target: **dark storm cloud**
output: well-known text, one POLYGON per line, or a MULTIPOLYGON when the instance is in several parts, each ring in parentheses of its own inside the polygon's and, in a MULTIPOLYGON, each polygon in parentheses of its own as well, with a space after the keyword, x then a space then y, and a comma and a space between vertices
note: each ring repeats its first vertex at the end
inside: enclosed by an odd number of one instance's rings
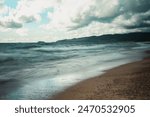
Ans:
POLYGON ((30 23, 36 21, 36 18, 33 16, 22 16, 19 18, 22 22, 26 23, 30 23))
POLYGON ((149 9, 150 11, 150 0, 120 0, 120 7, 125 13, 128 12, 136 13, 147 12, 149 9))
POLYGON ((145 29, 149 30, 150 26, 150 0, 123 0, 125 1, 121 0, 120 1, 120 9, 122 9, 122 10, 119 15, 122 15, 124 18, 124 22, 128 21, 127 20, 132 23, 128 24, 125 24, 121 25, 121 24, 119 25, 127 29, 142 29, 147 30, 145 29), (134 17, 134 22, 133 20, 134 17))
POLYGON ((21 25, 23 24, 19 23, 16 22, 12 20, 10 21, 4 21, 6 22, 0 21, 0 26, 6 28, 21 28, 23 26, 21 25))
MULTIPOLYGON (((133 15, 131 18, 128 19, 131 20, 132 20, 132 17, 134 18, 134 22, 130 22, 132 23, 129 25, 124 25, 125 28, 128 29, 143 28, 149 28, 150 26, 150 12, 146 13, 148 14, 136 14, 136 16, 133 15)), ((127 18, 126 20, 128 20, 127 18)))
MULTIPOLYGON (((69 28, 71 29, 69 30, 74 30, 80 28, 85 27, 94 21, 104 23, 110 23, 114 20, 112 19, 116 17, 115 16, 107 17, 98 18, 93 16, 89 17, 86 18, 86 19, 79 21, 79 23, 80 24, 69 28)), ((77 23, 78 23, 78 21, 72 21, 77 23)))
POLYGON ((127 29, 131 29, 144 28, 150 28, 150 24, 148 24, 143 22, 141 23, 140 23, 136 25, 133 25, 125 26, 123 27, 127 29))
POLYGON ((122 16, 124 20, 125 23, 127 21, 132 23, 127 24, 123 23, 118 23, 120 27, 122 27, 126 29, 146 28, 149 29, 150 25, 150 0, 116 0, 118 3, 119 4, 114 4, 114 6, 113 7, 113 2, 115 2, 115 0, 113 0, 112 1, 112 4, 107 4, 107 2, 105 2, 106 4, 107 5, 103 4, 103 6, 100 5, 102 1, 108 1, 109 0, 105 0, 99 1, 101 0, 96 0, 95 5, 96 6, 90 6, 90 9, 86 12, 83 13, 85 14, 79 14, 77 18, 72 20, 73 22, 77 24, 69 29, 74 30, 76 30, 75 29, 84 27, 92 23, 93 21, 98 22, 111 24, 115 22, 112 22, 117 19, 120 16, 122 16), (99 12, 99 14, 97 15, 95 15, 95 12, 99 12), (100 7, 98 9, 98 5, 102 7, 100 7), (106 11, 108 12, 103 12, 106 11), (133 20, 134 17, 134 22, 133 20))

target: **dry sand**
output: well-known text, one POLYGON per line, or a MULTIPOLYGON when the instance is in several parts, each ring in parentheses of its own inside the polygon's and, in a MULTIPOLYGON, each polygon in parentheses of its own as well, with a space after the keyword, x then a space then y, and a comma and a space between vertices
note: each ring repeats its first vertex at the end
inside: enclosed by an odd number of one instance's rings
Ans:
POLYGON ((145 58, 144 60, 137 62, 131 63, 117 67, 113 69, 109 70, 104 74, 100 76, 83 81, 74 86, 73 86, 58 94, 53 97, 52 99, 69 100, 77 100, 81 99, 88 100, 108 99, 110 100, 115 99, 113 100, 128 99, 136 99, 134 100, 141 99, 150 99, 150 58, 145 58))

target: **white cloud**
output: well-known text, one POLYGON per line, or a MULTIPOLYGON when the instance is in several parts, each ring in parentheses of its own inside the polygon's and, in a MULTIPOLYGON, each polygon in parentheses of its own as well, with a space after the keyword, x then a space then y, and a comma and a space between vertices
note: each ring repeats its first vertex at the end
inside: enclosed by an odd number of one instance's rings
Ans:
POLYGON ((16 9, 15 16, 16 18, 17 16, 17 19, 24 23, 26 23, 35 21, 39 21, 41 19, 40 14, 44 9, 48 8, 48 0, 41 0, 43 1, 39 0, 31 0, 33 1, 29 0, 22 0, 18 2, 18 5, 16 9))
POLYGON ((28 34, 28 29, 26 28, 20 28, 22 29, 17 29, 16 32, 18 35, 23 36, 27 36, 28 34))
POLYGON ((14 33, 19 34, 26 37, 40 37, 47 37, 44 39, 48 39, 48 37, 59 39, 79 37, 86 36, 97 35, 111 33, 119 33, 131 31, 142 30, 142 28, 149 29, 150 25, 150 10, 149 6, 150 4, 150 0, 18 0, 16 8, 10 8, 4 4, 4 0, 0 0, 0 32, 9 30, 14 33), (45 12, 49 20, 43 23, 41 23, 45 17, 41 17, 45 12), (29 25, 33 22, 35 22, 36 28, 29 25), (35 33, 29 33, 33 31, 35 33), (27 29, 30 28, 32 29, 27 29))
MULTIPOLYGON (((145 4, 141 2, 143 0, 129 0, 125 1, 121 0, 84 0, 80 1, 76 0, 62 0, 59 4, 54 10, 56 10, 52 13, 49 13, 48 16, 49 16, 50 22, 46 25, 40 26, 43 28, 49 30, 51 37, 59 39, 64 38, 69 38, 87 36, 104 34, 113 33, 122 33, 129 32, 138 31, 137 26, 142 24, 139 22, 145 22, 143 17, 147 18, 149 13, 145 13, 148 14, 144 16, 142 12, 147 10, 149 8, 144 8, 145 4), (131 30, 128 30, 130 26, 131 30), (140 9, 142 10, 137 10, 140 9), (136 26, 135 28, 133 27, 136 26), (69 30, 72 29, 74 30, 69 30), (139 5, 140 2, 140 6, 139 5)), ((143 1, 147 1, 149 0, 145 0, 143 1)), ((146 21, 148 25, 148 21, 146 21)))
POLYGON ((22 26, 22 24, 21 23, 16 21, 14 17, 10 16, 9 17, 5 16, 7 17, 3 17, 3 19, 0 19, 0 26, 1 26, 5 28, 21 28, 22 26))
POLYGON ((135 13, 137 14, 130 13, 125 15, 121 15, 115 18, 115 19, 112 23, 122 27, 134 29, 135 28, 141 28, 149 26, 148 27, 150 26, 148 22, 150 22, 150 18, 149 20, 150 14, 150 9, 149 11, 142 13, 135 13))
POLYGON ((46 28, 53 29, 55 28, 64 30, 65 29, 70 29, 76 27, 82 27, 86 26, 91 23, 93 22, 91 21, 99 20, 100 18, 111 17, 115 15, 118 9, 118 7, 117 7, 119 4, 118 0, 98 0, 80 0, 82 1, 74 0, 62 0, 55 10, 55 12, 51 13, 49 13, 50 22, 46 27, 46 28))
MULTIPOLYGON (((56 0, 49 0, 51 1, 47 0, 21 0, 19 1, 18 2, 17 7, 15 9, 9 8, 9 10, 7 11, 9 11, 7 16, 5 16, 0 19, 1 25, 2 26, 6 28, 21 28, 24 23, 28 23, 36 21, 40 21, 41 20, 41 16, 40 15, 44 10, 53 6, 55 6, 56 2, 53 2, 56 0)), ((2 4, 3 7, 5 7, 7 6, 4 6, 3 2, 1 2, 0 5, 2 4)))
POLYGON ((4 6, 4 0, 0 0, 0 18, 2 14, 3 15, 7 13, 8 11, 8 7, 6 6, 4 6))

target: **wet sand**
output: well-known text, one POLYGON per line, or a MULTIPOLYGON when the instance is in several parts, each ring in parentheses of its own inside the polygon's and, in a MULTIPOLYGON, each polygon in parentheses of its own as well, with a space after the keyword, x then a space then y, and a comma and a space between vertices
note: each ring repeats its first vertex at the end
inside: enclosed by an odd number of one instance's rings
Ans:
POLYGON ((107 71, 103 75, 88 79, 79 83, 75 85, 56 95, 52 98, 50 99, 63 100, 109 100, 121 100, 119 99, 141 100, 150 99, 150 58, 145 58, 144 60, 127 64, 117 67, 107 71))

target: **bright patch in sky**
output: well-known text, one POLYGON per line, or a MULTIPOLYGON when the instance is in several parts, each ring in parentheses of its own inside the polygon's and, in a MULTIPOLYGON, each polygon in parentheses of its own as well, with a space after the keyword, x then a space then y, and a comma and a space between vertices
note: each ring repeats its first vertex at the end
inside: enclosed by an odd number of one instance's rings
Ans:
POLYGON ((150 0, 0 0, 0 42, 17 42, 40 41, 47 41, 49 42, 69 38, 76 38, 80 37, 97 35, 108 34, 120 33, 135 32, 139 32, 150 31, 150 0))
POLYGON ((52 8, 48 8, 50 9, 47 9, 43 12, 40 14, 42 18, 41 20, 41 24, 47 24, 48 23, 50 19, 48 19, 48 13, 51 12, 52 13, 54 9, 52 8))
POLYGON ((11 8, 16 8, 18 0, 5 0, 5 2, 4 2, 6 6, 10 7, 11 8))

